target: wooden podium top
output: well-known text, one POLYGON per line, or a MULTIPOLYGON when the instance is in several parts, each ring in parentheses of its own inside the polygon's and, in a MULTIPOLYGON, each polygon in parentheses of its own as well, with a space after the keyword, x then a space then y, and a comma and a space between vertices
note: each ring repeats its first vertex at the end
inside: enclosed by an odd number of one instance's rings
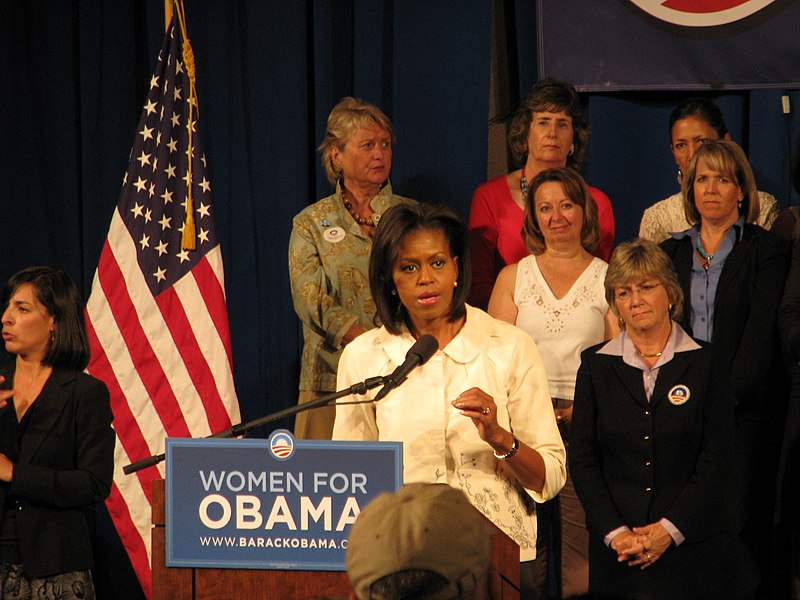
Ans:
MULTIPOLYGON (((352 590, 346 573, 341 571, 305 571, 240 569, 184 568, 167 567, 165 563, 166 552, 165 507, 165 483, 163 479, 153 480, 152 495, 152 600, 216 600, 220 598, 281 598, 287 600, 339 599, 347 600, 352 590)), ((491 529, 491 546, 489 586, 489 597, 493 600, 519 600, 519 546, 487 519, 491 529)))

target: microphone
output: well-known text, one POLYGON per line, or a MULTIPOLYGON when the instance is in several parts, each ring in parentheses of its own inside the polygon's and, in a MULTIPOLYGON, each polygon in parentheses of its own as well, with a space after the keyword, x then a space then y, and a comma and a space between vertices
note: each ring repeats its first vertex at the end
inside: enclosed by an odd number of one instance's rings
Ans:
POLYGON ((408 375, 414 368, 427 362, 438 349, 439 345, 437 340, 433 336, 425 334, 421 336, 412 346, 407 353, 404 362, 398 367, 385 379, 385 383, 374 399, 375 403, 382 399, 387 395, 396 387, 402 384, 406 379, 408 375))

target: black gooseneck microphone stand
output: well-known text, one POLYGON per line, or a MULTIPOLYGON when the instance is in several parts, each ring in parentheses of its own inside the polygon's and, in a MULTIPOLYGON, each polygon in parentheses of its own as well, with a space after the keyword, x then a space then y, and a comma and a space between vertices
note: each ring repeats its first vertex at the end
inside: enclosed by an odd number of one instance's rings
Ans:
MULTIPOLYGON (((384 384, 390 376, 376 376, 355 384, 343 390, 327 394, 307 403, 293 406, 288 408, 244 423, 240 423, 229 428, 209 436, 205 439, 214 438, 227 438, 243 436, 252 430, 265 424, 308 410, 327 405, 340 398, 355 394, 364 395, 369 390, 384 384)), ((163 452, 135 462, 123 467, 123 472, 127 475, 161 462, 166 458, 163 452)))

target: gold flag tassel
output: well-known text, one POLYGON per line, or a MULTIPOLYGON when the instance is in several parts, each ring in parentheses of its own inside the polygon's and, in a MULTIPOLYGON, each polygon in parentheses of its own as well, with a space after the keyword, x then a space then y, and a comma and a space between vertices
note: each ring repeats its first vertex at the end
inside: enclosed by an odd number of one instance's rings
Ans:
POLYGON ((182 234, 182 250, 196 250, 196 230, 194 214, 193 189, 193 156, 194 152, 193 133, 194 108, 198 107, 196 91, 196 77, 194 55, 187 33, 183 0, 176 0, 174 5, 178 16, 183 40, 182 51, 184 66, 190 82, 189 99, 189 117, 187 125, 188 135, 188 166, 186 208, 184 226, 182 234))

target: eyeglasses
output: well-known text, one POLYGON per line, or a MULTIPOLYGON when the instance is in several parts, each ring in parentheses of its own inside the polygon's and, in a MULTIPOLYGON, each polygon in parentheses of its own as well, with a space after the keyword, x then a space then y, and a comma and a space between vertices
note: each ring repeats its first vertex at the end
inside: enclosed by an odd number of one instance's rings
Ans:
POLYGON ((616 301, 627 302, 632 300, 634 292, 638 293, 640 297, 649 297, 654 291, 658 287, 662 285, 661 283, 656 283, 646 282, 637 286, 621 287, 614 289, 614 297, 616 301))

